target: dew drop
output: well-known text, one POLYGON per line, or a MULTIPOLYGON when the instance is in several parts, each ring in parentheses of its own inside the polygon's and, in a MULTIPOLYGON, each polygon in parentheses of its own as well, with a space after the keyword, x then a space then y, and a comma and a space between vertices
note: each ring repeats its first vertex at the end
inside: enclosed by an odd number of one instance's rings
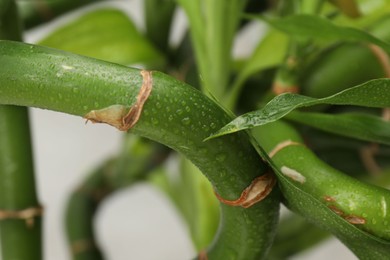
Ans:
POLYGON ((189 125, 191 123, 191 119, 187 117, 183 118, 181 122, 185 125, 189 125))
POLYGON ((179 109, 175 112, 179 115, 181 115, 183 112, 183 110, 181 109, 179 109))
POLYGON ((216 127, 215 123, 211 123, 210 125, 211 129, 215 129, 216 127))
POLYGON ((216 157, 216 160, 219 162, 224 162, 226 159, 226 154, 222 153, 220 155, 219 153, 216 157))
POLYGON ((151 121, 153 125, 158 125, 159 124, 159 120, 157 118, 153 117, 152 116, 151 121))
POLYGON ((210 128, 206 125, 203 125, 202 127, 205 132, 209 132, 210 128))
POLYGON ((207 148, 200 148, 199 151, 199 153, 204 154, 208 153, 207 152, 207 148))

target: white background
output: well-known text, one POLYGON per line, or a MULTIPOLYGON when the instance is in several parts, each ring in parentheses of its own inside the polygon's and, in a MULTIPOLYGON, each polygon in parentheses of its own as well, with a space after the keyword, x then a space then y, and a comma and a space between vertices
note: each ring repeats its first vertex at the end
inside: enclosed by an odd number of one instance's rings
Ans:
MULTIPOLYGON (((40 201, 45 206, 45 222, 44 226, 45 248, 45 260, 65 260, 70 259, 64 237, 63 219, 65 203, 70 193, 97 164, 109 156, 115 153, 121 143, 121 134, 115 129, 102 125, 85 124, 83 119, 68 115, 35 109, 31 110, 33 140, 36 164, 37 180, 40 201)), ((186 227, 173 208, 162 194, 145 185, 138 185, 123 191, 111 197, 102 205, 95 222, 99 241, 108 260, 113 260, 174 260, 191 259, 195 254, 187 234, 186 227)), ((293 259, 356 259, 346 248, 335 239, 331 239, 317 248, 293 259)), ((236 43, 234 50, 234 55, 239 56, 248 55, 261 34, 261 28, 253 25, 250 30, 243 33, 236 43)), ((115 6, 127 12, 140 28, 143 29, 142 16, 142 1, 134 0, 110 1, 110 6, 115 6)), ((24 37, 27 42, 34 42, 59 25, 63 24, 73 16, 81 15, 78 11, 70 15, 66 15, 49 24, 27 32, 24 37)), ((181 14, 179 22, 182 26, 185 22, 181 14)), ((108 4, 97 4, 93 8, 98 8, 108 4)), ((84 11, 92 8, 84 8, 84 11)))

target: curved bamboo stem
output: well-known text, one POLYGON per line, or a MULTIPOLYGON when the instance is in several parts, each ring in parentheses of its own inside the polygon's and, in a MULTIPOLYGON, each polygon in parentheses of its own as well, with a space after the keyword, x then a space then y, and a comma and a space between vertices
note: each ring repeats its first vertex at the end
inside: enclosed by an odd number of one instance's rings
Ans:
MULTIPOLYGON (((240 133, 208 141, 203 141, 210 134, 230 121, 231 117, 213 101, 189 86, 159 72, 152 72, 153 89, 145 103, 139 120, 130 131, 137 134, 162 143, 180 152, 192 161, 212 183, 217 193, 225 199, 232 200, 238 198, 244 189, 257 177, 265 173, 267 167, 260 159, 245 133, 240 133)), ((109 119, 118 118, 118 113, 123 113, 123 108, 129 109, 135 102, 143 80, 139 70, 129 68, 47 48, 5 41, 0 43, 0 62, 8 65, 0 68, 0 103, 39 107, 81 116, 85 115, 93 110, 108 112, 109 119)), ((267 198, 247 209, 222 205, 222 216, 219 233, 209 251, 209 259, 225 259, 233 255, 235 259, 259 259, 265 256, 273 238, 279 206, 277 192, 272 192, 267 198)))

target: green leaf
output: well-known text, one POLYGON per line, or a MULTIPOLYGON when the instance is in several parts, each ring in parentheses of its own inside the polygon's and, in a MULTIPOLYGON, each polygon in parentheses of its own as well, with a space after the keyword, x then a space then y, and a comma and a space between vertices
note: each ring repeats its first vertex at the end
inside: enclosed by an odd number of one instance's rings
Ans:
POLYGON ((302 107, 305 107, 322 104, 339 105, 351 105, 369 107, 390 107, 390 79, 376 79, 345 90, 331 96, 323 98, 314 98, 297 94, 287 93, 278 96, 273 99, 262 109, 256 111, 250 112, 238 117, 225 126, 216 133, 205 140, 216 137, 266 124, 277 120, 283 117, 295 109, 302 107))
POLYGON ((350 41, 367 42, 375 44, 381 47, 385 50, 390 53, 390 44, 379 39, 364 31, 355 28, 339 26, 326 19, 317 16, 305 15, 294 15, 279 19, 273 19, 262 17, 254 16, 265 21, 275 28, 296 37, 311 38, 328 41, 350 41))
MULTIPOLYGON (((254 139, 254 144, 260 155, 270 164, 278 178, 278 182, 285 199, 285 203, 289 208, 303 216, 312 223, 332 233, 339 239, 361 259, 387 259, 390 243, 386 238, 388 238, 387 214, 381 215, 378 210, 381 206, 377 201, 388 200, 388 191, 361 182, 343 174, 322 162, 318 157, 308 149, 300 145, 292 146, 288 149, 279 151, 277 155, 272 156, 272 160, 266 153, 272 151, 276 145, 286 140, 301 143, 303 139, 289 126, 281 121, 251 130, 251 135, 254 139), (324 199, 328 195, 337 197, 338 204, 344 200, 345 205, 351 205, 344 214, 351 210, 363 213, 356 216, 361 215, 368 221, 364 224, 371 227, 364 230, 364 226, 352 224, 332 210, 324 199), (281 172, 283 167, 289 167, 305 178, 304 182, 299 182, 281 172)), ((386 207, 381 209, 387 211, 386 207)))
POLYGON ((286 54, 287 49, 288 45, 288 38, 285 34, 280 32, 276 30, 270 30, 265 36, 256 48, 249 59, 245 63, 244 65, 232 86, 232 88, 228 96, 228 101, 229 107, 234 107, 240 92, 245 81, 252 75, 262 70, 277 66, 282 62, 286 54))
POLYGON ((246 78, 251 75, 261 70, 275 66, 281 63, 285 56, 288 45, 288 38, 285 34, 275 30, 268 31, 268 33, 260 43, 255 50, 245 65, 240 74, 240 76, 246 78))
POLYGON ((293 205, 291 209, 304 216, 310 215, 313 217, 311 221, 320 226, 326 230, 330 231, 338 238, 360 258, 358 259, 385 259, 384 256, 388 256, 390 246, 390 242, 378 238, 365 232, 350 224, 331 211, 328 207, 312 196, 295 185, 282 174, 275 164, 273 166, 285 196, 288 196, 289 200, 289 205, 293 205), (317 212, 313 215, 313 209, 317 212))
POLYGON ((147 39, 140 34, 132 21, 123 12, 113 9, 104 9, 91 12, 57 30, 39 42, 39 44, 99 59, 125 65, 138 64, 160 64, 163 60, 162 56, 152 45, 147 39))
POLYGON ((315 113, 293 112, 287 116, 287 118, 294 121, 328 132, 348 137, 359 139, 361 140, 375 142, 390 145, 390 122, 385 121, 379 117, 371 115, 359 113, 351 113, 334 115, 334 114, 315 113))

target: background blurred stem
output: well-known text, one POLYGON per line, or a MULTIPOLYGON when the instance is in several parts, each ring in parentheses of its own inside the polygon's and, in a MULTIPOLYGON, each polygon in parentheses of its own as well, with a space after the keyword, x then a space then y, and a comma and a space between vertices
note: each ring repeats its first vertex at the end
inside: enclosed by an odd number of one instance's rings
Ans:
POLYGON ((103 0, 40 0, 16 0, 18 8, 20 12, 21 20, 23 21, 25 29, 28 29, 35 26, 40 24, 51 20, 59 15, 85 5, 98 2, 103 0))
POLYGON ((227 88, 230 82, 231 65, 232 61, 231 56, 231 50, 233 43, 235 33, 240 21, 241 14, 246 5, 247 1, 239 0, 217 0, 213 1, 197 0, 178 0, 178 2, 185 11, 189 20, 194 48, 201 79, 202 91, 213 96, 224 105, 228 106, 226 101, 230 98, 226 96, 227 88))
MULTIPOLYGON (((21 107, 1 105, 0 108, 0 189, 1 193, 0 200, 0 237, 2 257, 3 260, 38 260, 42 259, 41 232, 41 216, 42 210, 37 199, 33 166, 29 124, 28 113, 27 108, 21 107)), ((21 31, 16 6, 13 0, 0 0, 0 7, 2 7, 0 14, 0 39, 21 40, 21 31)))
POLYGON ((171 24, 176 5, 174 0, 144 0, 144 7, 146 30, 146 35, 155 45, 160 51, 167 52, 168 48, 169 38, 170 34, 171 24))
POLYGON ((124 139, 122 150, 116 158, 109 160, 93 172, 73 193, 68 201, 66 213, 66 230, 71 253, 74 260, 84 260, 91 259, 95 260, 104 259, 102 253, 97 244, 93 224, 93 220, 102 201, 114 192, 118 190, 129 186, 141 180, 145 180, 148 175, 165 160, 170 150, 162 145, 148 141, 138 137, 127 135, 124 139))

